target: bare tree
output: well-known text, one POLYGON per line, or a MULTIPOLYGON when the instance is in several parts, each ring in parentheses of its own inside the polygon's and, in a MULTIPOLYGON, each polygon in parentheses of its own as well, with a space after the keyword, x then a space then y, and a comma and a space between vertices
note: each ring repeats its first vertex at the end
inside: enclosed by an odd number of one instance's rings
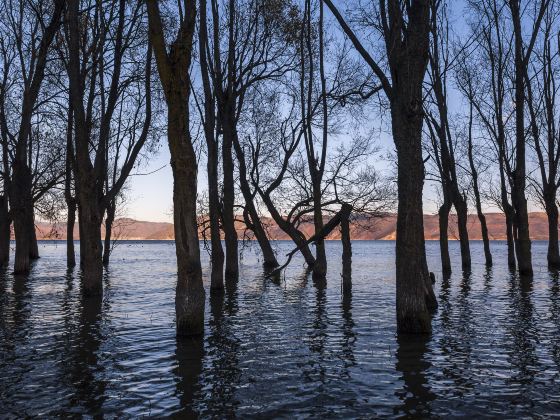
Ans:
POLYGON ((157 0, 147 0, 150 42, 154 50, 159 74, 168 110, 167 131, 174 182, 174 222, 178 275, 175 303, 178 335, 199 335, 203 333, 204 321, 205 292, 203 287, 196 213, 197 185, 197 161, 189 128, 189 100, 191 89, 190 68, 193 50, 193 40, 196 18, 196 3, 192 0, 178 1, 176 5, 179 17, 177 33, 168 49, 166 43, 160 7, 157 0))
POLYGON ((557 194, 560 183, 560 133, 557 122, 559 116, 556 98, 558 91, 558 62, 559 46, 554 24, 558 21, 558 5, 555 1, 550 6, 545 13, 534 57, 526 68, 525 81, 527 88, 527 102, 529 114, 529 124, 534 149, 536 153, 539 182, 533 183, 536 187, 538 197, 547 214, 548 222, 548 250, 547 255, 548 267, 556 269, 560 268, 560 253, 558 243, 558 209, 556 201, 557 194))
POLYGON ((69 4, 66 31, 68 50, 67 66, 74 126, 73 144, 75 167, 74 173, 79 215, 81 261, 83 290, 86 295, 102 293, 102 250, 100 232, 103 216, 109 205, 120 192, 136 163, 139 155, 147 140, 151 118, 150 97, 150 79, 151 53, 142 37, 143 9, 140 3, 127 4, 126 0, 99 2, 72 0, 69 4), (120 131, 123 127, 118 118, 137 82, 143 87, 142 116, 136 121, 137 113, 133 111, 130 122, 135 129, 120 131), (116 158, 119 170, 112 183, 108 183, 111 153, 123 154, 122 158, 116 158), (141 127, 139 135, 135 135, 138 123, 141 127))
POLYGON ((469 270, 471 265, 470 249, 467 225, 468 207, 465 194, 460 190, 453 137, 449 121, 449 112, 447 102, 448 82, 448 73, 452 67, 449 40, 449 26, 447 20, 446 4, 439 1, 433 1, 431 16, 431 48, 429 58, 429 93, 426 108, 427 121, 432 145, 433 156, 436 161, 441 182, 443 198, 443 203, 438 212, 440 224, 440 244, 442 259, 442 269, 445 274, 450 274, 451 268, 448 247, 448 222, 449 214, 452 204, 456 209, 463 270, 469 270))
POLYGON ((522 28, 522 15, 521 0, 507 0, 513 25, 514 53, 514 79, 515 101, 515 132, 516 144, 515 164, 512 175, 512 203, 515 210, 514 223, 515 228, 514 234, 519 273, 529 275, 533 274, 526 194, 526 181, 527 177, 526 166, 526 143, 525 120, 526 87, 525 82, 528 67, 543 17, 547 9, 550 0, 542 0, 535 4, 535 17, 527 44, 524 38, 522 28))
POLYGON ((21 98, 18 102, 16 121, 20 122, 11 130, 7 121, 6 98, 7 83, 3 84, 1 116, 3 136, 3 148, 8 150, 5 157, 10 160, 9 173, 4 170, 4 184, 9 195, 10 218, 14 223, 14 230, 16 238, 16 251, 14 267, 14 273, 27 273, 30 268, 30 260, 38 257, 34 225, 34 211, 32 158, 37 151, 38 144, 33 145, 34 140, 41 141, 40 136, 44 134, 33 130, 33 119, 36 114, 41 87, 43 83, 51 49, 51 44, 61 24, 61 19, 65 4, 65 0, 57 0, 52 3, 48 2, 31 3, 27 1, 17 2, 9 1, 4 4, 2 10, 2 36, 9 38, 2 41, 4 71, 8 70, 7 65, 18 63, 17 69, 13 68, 17 75, 11 87, 21 93, 21 98), (13 51, 15 56, 10 57, 13 51))
POLYGON ((378 9, 379 15, 379 23, 386 49, 390 76, 386 74, 379 64, 366 49, 344 19, 331 0, 324 0, 357 50, 378 78, 390 103, 393 137, 397 151, 398 167, 398 204, 396 258, 397 327, 399 332, 416 333, 423 333, 431 331, 431 322, 430 311, 437 309, 437 302, 432 286, 427 266, 423 226, 422 195, 424 172, 422 153, 423 102, 422 87, 428 61, 430 26, 430 0, 414 0, 406 4, 397 0, 380 0, 378 9))

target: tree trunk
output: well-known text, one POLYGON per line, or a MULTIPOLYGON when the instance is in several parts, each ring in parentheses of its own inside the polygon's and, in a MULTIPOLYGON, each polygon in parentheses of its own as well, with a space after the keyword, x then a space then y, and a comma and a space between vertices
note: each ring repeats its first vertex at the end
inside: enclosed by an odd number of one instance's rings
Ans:
POLYGON ((263 256, 265 269, 275 268, 279 265, 265 230, 262 224, 254 203, 254 195, 251 190, 247 177, 247 170, 246 166, 245 155, 243 151, 236 132, 234 139, 234 143, 233 143, 238 160, 239 166, 239 178, 240 186, 245 202, 245 207, 250 219, 250 228, 253 232, 259 244, 263 256))
POLYGON ((462 266, 463 270, 470 270, 471 266, 471 258, 468 231, 468 207, 465 199, 457 190, 454 195, 454 204, 457 214, 457 218, 459 235, 462 266))
POLYGON ((397 91, 391 107, 392 115, 392 129, 398 157, 398 205, 396 251, 396 288, 397 330, 401 333, 431 333, 431 311, 437 309, 437 302, 433 291, 426 260, 423 221, 422 196, 424 173, 421 144, 422 126, 422 113, 411 108, 415 103, 408 93, 397 91))
POLYGON ((33 221, 33 214, 29 211, 32 207, 31 184, 31 173, 26 163, 19 162, 15 162, 11 185, 10 186, 10 203, 13 221, 16 244, 14 271, 15 274, 24 274, 30 272, 32 228, 34 227, 33 221))
POLYGON ((475 197, 475 202, 477 213, 481 228, 481 231, 484 248, 485 260, 486 267, 492 266, 492 257, 490 249, 487 224, 485 216, 482 210, 482 207, 480 193, 478 182, 478 173, 474 162, 472 138, 472 103, 470 104, 469 123, 468 150, 468 156, 473 182, 473 189, 475 197))
POLYGON ((555 202, 556 190, 553 194, 545 198, 545 206, 548 219, 548 226, 549 236, 547 258, 549 268, 556 269, 560 269, 560 256, 558 240, 558 209, 555 202))
POLYGON ((449 214, 451 207, 451 203, 445 198, 443 203, 440 207, 438 213, 439 221, 440 245, 440 249, 442 268, 442 272, 444 276, 449 276, 452 272, 449 252, 448 241, 448 230, 449 214))
POLYGON ((477 214, 481 227, 481 231, 483 243, 485 258, 485 266, 490 267, 493 265, 492 256, 490 249, 488 230, 485 216, 483 212, 481 206, 480 201, 481 200, 477 199, 477 214))
POLYGON ((168 99, 168 137, 174 183, 173 195, 174 209, 174 226, 178 273, 175 304, 177 321, 177 335, 181 336, 202 335, 204 330, 204 318, 205 292, 203 287, 196 213, 197 181, 197 161, 188 131, 188 111, 184 99, 179 96, 168 99))
POLYGON ((5 194, 0 196, 0 267, 7 267, 9 263, 10 249, 10 222, 9 213, 8 198, 5 194))
MULTIPOLYGON (((33 222, 30 228, 30 236, 31 234, 30 243, 30 258, 31 260, 35 260, 40 258, 37 238, 34 220, 33 216, 32 217, 33 222)), ((32 216, 33 214, 33 210, 32 208, 31 211, 32 216)))
POLYGON ((303 256, 308 266, 312 268, 315 263, 315 258, 309 248, 304 235, 295 227, 280 215, 270 197, 265 193, 261 193, 261 196, 271 216, 275 222, 292 240, 296 245, 303 256))
POLYGON ((224 131, 223 134, 222 155, 223 163, 223 199, 222 222, 225 238, 226 255, 225 258, 225 273, 226 281, 231 280, 236 281, 238 278, 238 239, 235 227, 235 213, 234 209, 235 203, 234 179, 233 146, 233 131, 231 123, 226 120, 233 117, 226 111, 225 120, 223 126, 224 131))
POLYGON ((512 202, 514 210, 515 247, 520 274, 533 275, 532 267, 531 244, 529 233, 527 202, 525 194, 526 187, 525 136, 525 114, 524 110, 525 100, 525 86, 524 81, 525 69, 525 54, 523 44, 521 24, 521 13, 518 0, 508 2, 511 10, 514 32, 515 56, 515 103, 516 137, 515 170, 513 171, 512 202))
MULTIPOLYGON (((322 280, 326 279, 327 267, 325 243, 324 238, 319 238, 315 244, 316 252, 315 263, 312 268, 314 273, 312 275, 315 280, 322 280)), ((321 197, 321 190, 320 185, 316 185, 313 189, 314 215, 314 222, 315 232, 320 232, 323 227, 323 219, 321 197)))
POLYGON ((508 251, 508 266, 512 269, 516 269, 516 260, 514 235, 513 214, 513 209, 510 204, 506 202, 507 203, 502 203, 504 209, 506 225, 506 236, 508 251))
POLYGON ((351 277, 351 267, 352 251, 350 233, 350 225, 348 216, 341 219, 341 232, 342 254, 342 278, 343 294, 348 294, 351 290, 352 286, 351 277))
POLYGON ((111 249, 112 229, 115 216, 115 204, 113 200, 107 208, 105 223, 105 236, 103 250, 103 256, 102 261, 104 266, 107 266, 109 264, 111 249))
POLYGON ((74 244, 74 231, 76 212, 76 203, 74 199, 68 199, 67 202, 68 211, 67 228, 66 226, 67 238, 66 242, 67 244, 67 268, 73 268, 76 264, 74 244))
POLYGON ((80 249, 82 288, 83 293, 87 296, 92 296, 101 295, 103 291, 103 286, 102 277, 103 272, 102 257, 102 247, 100 234, 100 230, 102 217, 94 185, 85 183, 81 183, 79 191, 79 197, 80 249))
POLYGON ((224 254, 221 241, 220 232, 220 204, 218 184, 218 150, 212 138, 212 145, 208 144, 208 160, 207 165, 208 179, 210 231, 211 249, 211 291, 223 291, 224 287, 224 254))

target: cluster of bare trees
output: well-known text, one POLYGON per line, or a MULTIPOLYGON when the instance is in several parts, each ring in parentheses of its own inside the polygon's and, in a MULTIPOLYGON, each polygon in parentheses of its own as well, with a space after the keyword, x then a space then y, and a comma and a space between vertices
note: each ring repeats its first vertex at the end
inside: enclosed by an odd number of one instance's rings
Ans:
POLYGON ((67 266, 75 264, 73 233, 76 219, 80 234, 80 269, 85 296, 102 294, 103 265, 110 261, 112 226, 130 174, 154 151, 161 129, 167 133, 173 178, 173 207, 178 276, 176 294, 177 333, 186 336, 203 331, 205 294, 200 259, 199 232, 209 239, 211 293, 219 294, 239 277, 239 232, 254 238, 261 251, 264 269, 273 275, 284 267, 295 253, 301 253, 315 281, 325 281, 328 268, 324 239, 338 226, 343 239, 343 290, 351 288, 350 220, 382 216, 397 197, 396 284, 397 325, 400 332, 429 332, 437 304, 426 259, 423 223, 423 188, 426 177, 439 185, 440 248, 444 275, 452 272, 448 246, 450 214, 455 209, 463 270, 471 267, 468 221, 469 206, 475 207, 482 231, 487 266, 493 263, 483 207, 493 203, 505 212, 509 265, 524 274, 532 274, 527 195, 535 196, 549 215, 549 266, 559 268, 557 191, 560 185, 560 133, 556 100, 560 46, 558 39, 560 4, 555 0, 483 0, 470 3, 470 23, 455 30, 449 16, 454 5, 441 0, 384 0, 348 3, 323 0, 6 0, 0 7, 0 137, 2 148, 0 211, 0 262, 8 264, 12 222, 16 239, 14 272, 27 273, 38 252, 34 226, 36 212, 46 218, 64 211, 67 222, 67 266), (385 115, 394 143, 397 188, 373 166, 375 130, 384 129, 385 115), (278 256, 268 234, 269 219, 294 241, 294 251, 278 256), (205 161, 207 192, 198 192, 199 167, 205 161), (103 244, 99 235, 103 223, 106 234, 103 244), (306 236, 304 227, 312 225, 313 235, 306 236), (462 103, 457 112, 451 103, 462 103))

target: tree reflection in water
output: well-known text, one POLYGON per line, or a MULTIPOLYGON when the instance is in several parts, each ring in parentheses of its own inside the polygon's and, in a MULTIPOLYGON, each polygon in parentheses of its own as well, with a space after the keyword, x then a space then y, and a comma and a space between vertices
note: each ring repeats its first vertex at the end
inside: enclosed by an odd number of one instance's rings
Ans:
POLYGON ((431 415, 431 402, 436 399, 436 395, 430 388, 427 377, 427 371, 431 368, 431 364, 425 356, 428 351, 428 343, 430 340, 430 335, 413 335, 399 334, 397 337, 396 370, 402 374, 401 378, 404 382, 404 386, 394 393, 401 401, 401 405, 394 407, 394 415, 416 416, 427 417, 431 415))

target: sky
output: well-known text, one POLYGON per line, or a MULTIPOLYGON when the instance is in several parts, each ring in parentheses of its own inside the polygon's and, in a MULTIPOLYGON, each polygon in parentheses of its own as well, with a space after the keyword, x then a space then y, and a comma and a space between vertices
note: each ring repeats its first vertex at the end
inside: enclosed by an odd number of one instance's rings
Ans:
MULTIPOLYGON (((127 184, 127 198, 125 206, 120 216, 130 217, 138 220, 158 222, 172 222, 172 207, 173 179, 170 164, 170 157, 165 132, 161 133, 159 152, 134 172, 127 184)), ((450 10, 452 25, 457 32, 466 31, 466 21, 464 17, 465 5, 464 0, 451 1, 450 10)), ((424 188, 424 213, 433 214, 437 212, 438 204, 437 191, 434 183, 426 182, 424 188)), ((387 134, 381 133, 376 143, 386 151, 393 150, 393 143, 391 137, 387 134)), ((450 109, 458 110, 465 105, 456 91, 450 95, 449 102, 450 109)), ((205 162, 199 162, 199 191, 205 190, 207 185, 206 180, 205 162)), ((377 155, 371 158, 376 160, 376 165, 386 170, 388 163, 379 161, 377 155)), ((530 211, 540 210, 536 205, 530 203, 530 211)), ((486 207, 484 211, 498 211, 492 207, 486 207)), ((378 118, 377 113, 372 109, 372 118, 378 118)))

